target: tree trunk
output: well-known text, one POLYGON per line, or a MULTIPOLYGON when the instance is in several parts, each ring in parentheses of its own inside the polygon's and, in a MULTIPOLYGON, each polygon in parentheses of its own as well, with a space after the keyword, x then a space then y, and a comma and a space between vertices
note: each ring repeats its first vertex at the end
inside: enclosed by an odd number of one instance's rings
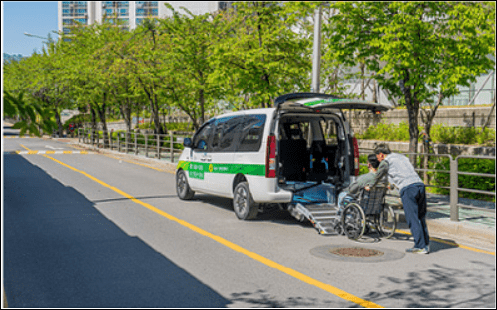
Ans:
POLYGON ((107 126, 106 121, 105 109, 105 105, 104 103, 100 109, 98 109, 99 117, 101 121, 103 133, 104 143, 104 148, 108 148, 109 146, 109 139, 107 126))
POLYGON ((205 104, 204 91, 205 90, 201 89, 199 91, 199 102, 201 110, 200 118, 199 120, 201 126, 205 121, 205 104))
POLYGON ((97 108, 102 126, 104 143, 104 148, 108 148, 109 146, 109 138, 107 126, 106 121, 106 93, 104 93, 103 96, 103 102, 101 106, 97 106, 97 108))
POLYGON ((61 118, 57 108, 54 108, 55 116, 58 127, 59 137, 63 137, 63 126, 61 122, 61 118))
POLYGON ((91 135, 92 139, 91 143, 94 144, 95 140, 95 134, 97 130, 97 125, 95 109, 94 108, 90 106, 91 120, 91 127, 92 133, 91 135))
MULTIPOLYGON (((425 124, 425 133, 423 137, 423 153, 429 154, 431 153, 430 144, 431 139, 430 136, 431 125, 425 124)), ((429 155, 423 155, 423 169, 426 169, 425 170, 429 168, 429 155)), ((427 171, 424 171, 423 174, 424 184, 429 184, 430 182, 427 171)))
POLYGON ((155 127, 155 131, 153 131, 157 134, 167 134, 167 131, 163 130, 165 129, 162 125, 161 127, 160 118, 159 101, 157 95, 153 95, 155 96, 155 101, 153 111, 154 109, 154 115, 153 115, 155 127))
POLYGON ((408 113, 409 123, 409 153, 413 153, 414 155, 409 155, 410 162, 415 168, 416 164, 417 156, 416 156, 418 144, 419 131, 418 126, 419 103, 416 97, 411 95, 410 87, 406 87, 404 86, 409 79, 409 73, 406 71, 404 79, 401 82, 400 87, 404 95, 406 105, 408 113))

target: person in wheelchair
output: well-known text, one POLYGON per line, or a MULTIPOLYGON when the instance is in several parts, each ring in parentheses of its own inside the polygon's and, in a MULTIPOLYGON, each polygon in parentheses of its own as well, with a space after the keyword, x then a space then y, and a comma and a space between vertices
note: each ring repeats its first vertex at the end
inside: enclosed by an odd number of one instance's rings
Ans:
MULTIPOLYGON (((375 175, 380 164, 375 154, 369 154, 368 157, 368 163, 369 173, 362 175, 354 182, 350 186, 346 188, 339 194, 338 199, 338 203, 339 209, 338 214, 341 214, 346 205, 357 200, 360 193, 360 190, 371 184, 373 184, 375 179, 375 175)), ((387 187, 389 184, 385 178, 378 184, 387 187)))

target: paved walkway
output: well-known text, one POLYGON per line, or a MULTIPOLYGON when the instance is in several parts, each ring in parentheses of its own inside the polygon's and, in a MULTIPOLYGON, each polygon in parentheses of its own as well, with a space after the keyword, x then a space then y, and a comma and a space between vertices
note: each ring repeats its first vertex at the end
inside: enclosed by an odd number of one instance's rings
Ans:
MULTIPOLYGON (((488 211, 459 207, 459 222, 450 221, 450 205, 449 196, 428 194, 428 202, 427 223, 430 237, 435 237, 454 242, 459 244, 472 246, 490 251, 495 252, 495 203, 469 199, 460 198, 458 203, 472 207, 477 207, 493 211, 488 211)), ((390 197, 386 200, 392 204, 401 206, 399 197, 390 197)), ((404 230, 409 231, 402 213, 400 219, 402 224, 401 226, 404 230)))

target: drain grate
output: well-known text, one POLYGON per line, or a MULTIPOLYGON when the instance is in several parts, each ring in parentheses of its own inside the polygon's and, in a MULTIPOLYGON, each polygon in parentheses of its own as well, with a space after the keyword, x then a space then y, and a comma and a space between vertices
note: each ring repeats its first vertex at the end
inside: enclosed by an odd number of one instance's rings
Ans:
POLYGON ((329 250, 330 253, 341 256, 348 257, 376 257, 381 256, 385 253, 384 252, 372 249, 369 249, 357 247, 337 247, 339 248, 334 248, 329 250))

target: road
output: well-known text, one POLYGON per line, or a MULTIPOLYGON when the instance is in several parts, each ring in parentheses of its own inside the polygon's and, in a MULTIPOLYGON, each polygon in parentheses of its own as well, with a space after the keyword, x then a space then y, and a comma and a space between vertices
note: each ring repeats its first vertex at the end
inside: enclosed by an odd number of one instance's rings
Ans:
POLYGON ((193 201, 185 202, 176 198, 174 174, 100 154, 15 154, 14 151, 73 149, 66 143, 45 138, 3 138, 4 157, 3 164, 3 283, 9 307, 81 308, 92 307, 192 307, 300 307, 495 307, 495 255, 456 247, 432 241, 430 255, 405 254, 404 250, 414 244, 407 235, 399 233, 393 239, 358 243, 341 236, 320 236, 309 223, 299 223, 285 212, 276 209, 262 214, 255 221, 241 221, 236 218, 229 199, 197 194, 193 201), (336 247, 358 247, 380 251, 384 255, 368 258, 347 258, 329 253, 336 247))

